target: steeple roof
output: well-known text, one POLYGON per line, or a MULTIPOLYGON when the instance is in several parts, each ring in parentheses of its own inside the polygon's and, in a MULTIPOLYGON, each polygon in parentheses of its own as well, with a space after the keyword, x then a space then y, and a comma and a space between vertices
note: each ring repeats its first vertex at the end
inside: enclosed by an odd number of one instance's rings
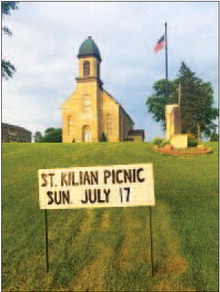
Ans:
POLYGON ((79 49, 78 58, 83 57, 92 56, 96 57, 100 62, 101 60, 101 56, 98 47, 90 35, 81 45, 79 49))

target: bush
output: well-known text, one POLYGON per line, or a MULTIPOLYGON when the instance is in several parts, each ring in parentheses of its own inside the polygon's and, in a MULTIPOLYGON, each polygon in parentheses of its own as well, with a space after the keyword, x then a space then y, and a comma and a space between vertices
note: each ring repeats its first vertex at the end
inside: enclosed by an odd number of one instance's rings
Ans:
POLYGON ((198 141, 194 140, 190 140, 189 142, 188 140, 188 147, 196 147, 198 145, 198 141))
POLYGON ((215 133, 211 134, 210 138, 210 142, 214 142, 219 141, 219 135, 220 134, 215 133))
POLYGON ((155 145, 159 145, 157 146, 161 145, 164 140, 165 139, 159 138, 154 138, 153 142, 154 144, 155 145))
POLYGON ((107 142, 107 139, 104 133, 103 132, 100 140, 100 142, 107 142))
POLYGON ((159 144, 164 147, 166 145, 170 145, 170 141, 165 140, 161 142, 163 143, 159 144))
POLYGON ((198 144, 198 140, 197 139, 193 134, 189 133, 188 136, 188 147, 196 147, 198 144))

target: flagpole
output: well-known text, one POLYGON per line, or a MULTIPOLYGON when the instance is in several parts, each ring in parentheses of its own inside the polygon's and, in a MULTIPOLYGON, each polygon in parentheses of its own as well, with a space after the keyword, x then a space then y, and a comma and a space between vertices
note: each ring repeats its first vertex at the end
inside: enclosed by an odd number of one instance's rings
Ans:
POLYGON ((170 103, 169 102, 169 91, 168 76, 168 45, 167 30, 167 23, 165 23, 165 64, 166 80, 167 81, 166 88, 166 94, 165 92, 166 100, 166 104, 170 103))

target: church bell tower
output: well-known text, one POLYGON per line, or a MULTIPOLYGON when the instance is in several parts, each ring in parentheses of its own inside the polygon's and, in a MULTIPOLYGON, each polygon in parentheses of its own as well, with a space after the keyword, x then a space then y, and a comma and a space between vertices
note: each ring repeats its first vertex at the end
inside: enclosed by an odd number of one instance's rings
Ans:
POLYGON ((79 67, 78 76, 76 79, 77 85, 77 90, 80 97, 82 106, 81 111, 81 117, 80 119, 83 124, 82 129, 82 142, 98 142, 100 139, 100 118, 101 92, 103 83, 100 79, 100 70, 101 56, 98 47, 90 35, 81 45, 77 56, 79 61, 78 64, 79 67))
POLYGON ((100 70, 101 56, 98 47, 90 35, 81 45, 79 49, 79 52, 77 56, 79 60, 79 71, 78 76, 76 79, 77 83, 84 82, 82 83, 93 81, 97 81, 101 89, 103 84, 100 78, 100 70))

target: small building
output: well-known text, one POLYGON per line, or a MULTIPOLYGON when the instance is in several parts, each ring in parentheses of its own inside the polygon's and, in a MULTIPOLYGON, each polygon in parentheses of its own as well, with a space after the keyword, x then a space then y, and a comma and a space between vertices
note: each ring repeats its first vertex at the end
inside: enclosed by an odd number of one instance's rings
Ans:
POLYGON ((6 123, 2 123, 2 142, 5 143, 9 142, 16 143, 16 142, 19 143, 25 142, 30 143, 31 141, 31 139, 32 133, 24 128, 19 126, 11 125, 6 123))
POLYGON ((109 142, 117 142, 129 140, 143 140, 144 137, 143 130, 136 131, 133 129, 134 123, 129 115, 110 93, 107 92, 103 87, 103 83, 101 80, 101 73, 100 66, 102 61, 99 49, 92 38, 88 37, 80 46, 78 55, 79 63, 79 71, 78 76, 76 79, 77 86, 75 91, 71 94, 63 104, 61 108, 62 112, 62 142, 66 143, 79 142, 100 142, 104 136, 109 142))
POLYGON ((129 130, 128 135, 129 139, 131 139, 133 141, 144 141, 144 130, 140 129, 136 129, 134 130, 129 130))

